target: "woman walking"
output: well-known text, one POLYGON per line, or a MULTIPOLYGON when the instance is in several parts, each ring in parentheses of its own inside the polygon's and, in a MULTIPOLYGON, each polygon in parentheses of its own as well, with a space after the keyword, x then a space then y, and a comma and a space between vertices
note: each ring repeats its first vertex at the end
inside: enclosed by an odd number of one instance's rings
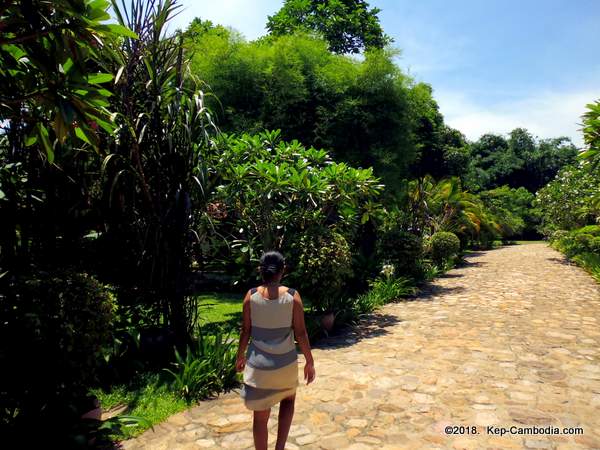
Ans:
POLYGON ((315 379, 314 364, 304 320, 304 312, 301 297, 296 290, 279 285, 286 265, 284 259, 280 252, 270 251, 262 255, 259 268, 263 281, 262 285, 249 291, 244 298, 241 335, 237 357, 236 370, 243 373, 244 384, 241 393, 247 408, 254 411, 253 426, 254 441, 256 450, 266 450, 268 442, 268 423, 271 407, 279 402, 278 430, 277 435, 276 450, 284 450, 294 412, 295 396, 298 383, 298 359, 294 341, 295 337, 305 358, 304 377, 308 385, 315 379), (253 340, 248 347, 250 336, 253 340))

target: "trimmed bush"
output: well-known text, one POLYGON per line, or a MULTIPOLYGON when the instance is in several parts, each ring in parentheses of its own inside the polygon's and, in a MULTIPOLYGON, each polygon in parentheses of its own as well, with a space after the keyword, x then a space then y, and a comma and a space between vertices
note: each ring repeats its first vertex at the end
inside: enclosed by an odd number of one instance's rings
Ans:
POLYGON ((442 267, 454 256, 460 251, 460 240, 454 233, 441 231, 433 234, 430 239, 430 245, 432 258, 435 264, 442 267))

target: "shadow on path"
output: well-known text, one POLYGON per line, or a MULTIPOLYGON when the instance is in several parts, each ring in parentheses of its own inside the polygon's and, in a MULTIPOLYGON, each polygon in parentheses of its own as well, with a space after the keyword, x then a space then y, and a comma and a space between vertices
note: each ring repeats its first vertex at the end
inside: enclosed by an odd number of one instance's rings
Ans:
POLYGON ((571 266, 576 265, 567 258, 568 257, 563 256, 561 257, 553 257, 545 258, 549 261, 556 262, 560 264, 565 265, 571 266))
POLYGON ((450 287, 446 286, 442 286, 434 284, 427 284, 422 290, 416 297, 408 299, 408 301, 432 301, 436 297, 447 294, 454 294, 461 293, 467 289, 463 286, 456 286, 450 287))
POLYGON ((326 349, 347 347, 357 343, 361 340, 385 335, 390 333, 385 329, 391 327, 403 321, 395 315, 377 312, 364 316, 358 324, 345 326, 336 331, 334 335, 321 339, 314 344, 312 348, 326 349))

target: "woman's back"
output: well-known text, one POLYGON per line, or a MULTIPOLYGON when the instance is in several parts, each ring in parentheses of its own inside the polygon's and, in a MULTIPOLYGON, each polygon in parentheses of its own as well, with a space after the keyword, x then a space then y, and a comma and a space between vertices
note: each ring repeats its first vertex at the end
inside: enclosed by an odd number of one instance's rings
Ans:
POLYGON ((292 325, 294 297, 295 290, 291 289, 286 290, 276 299, 267 299, 255 288, 251 290, 250 302, 251 336, 252 340, 248 348, 244 373, 244 387, 241 395, 250 409, 263 410, 268 408, 293 393, 298 385, 298 359, 292 325))

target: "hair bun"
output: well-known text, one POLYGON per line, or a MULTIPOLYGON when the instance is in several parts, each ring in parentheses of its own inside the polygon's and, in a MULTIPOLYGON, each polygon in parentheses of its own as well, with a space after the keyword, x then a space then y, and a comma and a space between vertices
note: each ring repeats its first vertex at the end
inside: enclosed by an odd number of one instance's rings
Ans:
POLYGON ((263 275, 263 280, 269 281, 275 276, 281 272, 282 272, 285 266, 285 260, 283 256, 280 252, 274 251, 268 251, 262 255, 259 266, 260 270, 263 275))
POLYGON ((273 264, 268 264, 263 266, 263 270, 267 272, 276 273, 278 272, 278 269, 277 265, 273 264))

